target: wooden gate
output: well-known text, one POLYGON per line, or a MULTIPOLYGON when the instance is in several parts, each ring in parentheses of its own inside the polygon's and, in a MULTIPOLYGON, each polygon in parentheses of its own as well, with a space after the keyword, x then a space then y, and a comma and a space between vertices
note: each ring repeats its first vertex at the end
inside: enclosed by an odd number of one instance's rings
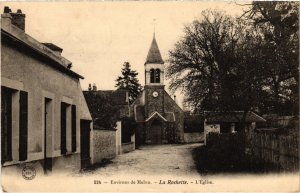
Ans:
POLYGON ((90 164, 91 160, 90 153, 90 121, 86 120, 80 120, 80 138, 81 156, 81 169, 87 168, 90 164))

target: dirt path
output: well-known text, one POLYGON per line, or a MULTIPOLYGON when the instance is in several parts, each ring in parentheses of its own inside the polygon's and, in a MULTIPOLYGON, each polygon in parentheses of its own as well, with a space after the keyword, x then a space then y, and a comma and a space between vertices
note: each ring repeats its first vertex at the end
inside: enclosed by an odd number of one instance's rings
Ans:
POLYGON ((120 155, 113 159, 111 163, 103 167, 100 167, 94 170, 86 172, 85 175, 96 175, 98 174, 104 177, 111 177, 117 175, 132 175, 136 176, 147 175, 161 175, 184 176, 199 176, 194 163, 192 156, 192 150, 202 144, 185 144, 183 145, 166 145, 144 146, 139 148, 132 152, 120 155))

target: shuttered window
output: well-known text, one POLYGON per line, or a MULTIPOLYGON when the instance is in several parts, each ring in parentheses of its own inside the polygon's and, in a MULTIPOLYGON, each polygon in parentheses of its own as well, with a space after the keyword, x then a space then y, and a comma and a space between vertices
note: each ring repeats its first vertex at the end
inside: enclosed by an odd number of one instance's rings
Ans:
POLYGON ((72 118, 72 152, 76 152, 76 136, 77 138, 76 131, 76 118, 77 120, 76 115, 76 106, 74 105, 72 105, 72 116, 71 114, 72 118))
POLYGON ((7 161, 11 161, 12 159, 12 90, 9 89, 5 87, 1 87, 1 164, 2 164, 7 161))
POLYGON ((66 154, 67 151, 66 146, 66 129, 67 123, 66 118, 67 110, 66 112, 67 108, 67 104, 63 103, 61 103, 61 154, 66 154))
POLYGON ((19 160, 22 161, 26 160, 27 158, 28 137, 28 93, 23 91, 20 91, 20 97, 19 104, 20 102, 19 125, 19 160))

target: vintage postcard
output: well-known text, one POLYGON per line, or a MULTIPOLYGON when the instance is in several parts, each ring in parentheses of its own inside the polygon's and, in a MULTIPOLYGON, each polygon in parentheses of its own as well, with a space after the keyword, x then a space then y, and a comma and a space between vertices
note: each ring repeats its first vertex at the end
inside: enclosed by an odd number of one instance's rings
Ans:
POLYGON ((13 2, 5 1, 0 3, 1 19, 1 186, 3 192, 285 192, 299 192, 299 3, 288 1, 94 1, 13 2))

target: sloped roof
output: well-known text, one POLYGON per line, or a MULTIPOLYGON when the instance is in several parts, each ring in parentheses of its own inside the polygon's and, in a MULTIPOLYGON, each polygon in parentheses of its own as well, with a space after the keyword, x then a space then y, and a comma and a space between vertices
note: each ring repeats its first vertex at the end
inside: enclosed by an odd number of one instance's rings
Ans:
POLYGON ((71 70, 67 67, 72 64, 72 62, 63 57, 58 55, 52 50, 48 47, 27 34, 22 30, 16 26, 10 23, 5 25, 4 24, 7 19, 3 19, 9 17, 10 13, 6 13, 1 15, 2 22, 1 29, 1 36, 3 37, 2 41, 8 42, 12 44, 18 49, 23 49, 27 51, 31 51, 34 52, 36 57, 46 58, 48 62, 44 63, 70 76, 83 79, 84 77, 71 70))
POLYGON ((155 63, 164 64, 164 61, 163 60, 160 52, 156 41, 155 36, 154 36, 149 50, 148 53, 146 60, 146 64, 149 63, 155 63))
MULTIPOLYGON (((127 90, 121 89, 117 89, 119 90, 106 90, 88 91, 83 91, 84 94, 86 94, 90 92, 94 93, 96 97, 96 95, 104 97, 110 99, 114 105, 128 105, 127 96, 127 90)), ((88 100, 87 102, 89 102, 88 100)))
POLYGON ((173 104, 178 107, 178 110, 179 108, 182 112, 184 110, 178 105, 176 101, 174 101, 174 100, 165 89, 164 91, 164 96, 167 97, 172 101, 173 101, 173 104))
POLYGON ((62 52, 63 50, 63 49, 52 43, 41 43, 46 46, 52 50, 54 51, 58 51, 62 52))
MULTIPOLYGON (((241 121, 244 115, 244 111, 232 111, 226 112, 210 111, 206 111, 205 113, 205 117, 207 122, 230 122, 232 123, 241 121)), ((266 120, 255 113, 251 111, 248 111, 245 120, 247 122, 265 122, 266 120)))

